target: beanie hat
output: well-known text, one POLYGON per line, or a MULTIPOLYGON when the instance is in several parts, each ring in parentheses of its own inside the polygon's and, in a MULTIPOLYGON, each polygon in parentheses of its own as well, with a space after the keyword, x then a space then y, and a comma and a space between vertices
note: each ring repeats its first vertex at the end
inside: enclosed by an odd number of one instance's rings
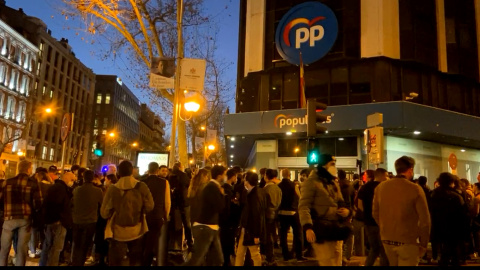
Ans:
POLYGON ((334 156, 329 154, 322 154, 321 156, 320 154, 318 166, 321 167, 325 166, 325 165, 331 161, 335 161, 336 160, 334 156))

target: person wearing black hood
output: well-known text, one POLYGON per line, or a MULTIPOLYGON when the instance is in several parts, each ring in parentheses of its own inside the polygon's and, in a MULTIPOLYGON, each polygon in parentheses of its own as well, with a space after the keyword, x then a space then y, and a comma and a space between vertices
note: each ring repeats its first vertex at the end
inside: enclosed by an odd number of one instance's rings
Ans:
POLYGON ((317 169, 317 173, 312 173, 302 186, 302 191, 299 204, 299 214, 301 224, 306 232, 307 241, 311 243, 317 260, 320 266, 342 266, 342 249, 343 241, 349 237, 352 232, 352 228, 343 222, 350 216, 351 211, 345 203, 339 185, 334 180, 337 173, 335 156, 324 154, 319 157, 319 163, 317 169))
POLYGON ((440 186, 432 192, 431 199, 432 238, 438 240, 441 250, 441 258, 439 262, 439 266, 460 266, 460 245, 462 244, 464 227, 461 221, 467 219, 467 208, 464 199, 455 191, 454 186, 455 176, 449 173, 441 173, 438 179, 440 186))

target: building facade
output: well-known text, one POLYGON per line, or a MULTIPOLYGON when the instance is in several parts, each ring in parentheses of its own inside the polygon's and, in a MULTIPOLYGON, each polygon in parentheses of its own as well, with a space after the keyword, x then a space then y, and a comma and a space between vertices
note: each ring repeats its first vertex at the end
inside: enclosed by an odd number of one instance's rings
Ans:
POLYGON ((36 166, 47 167, 51 165, 61 165, 63 143, 60 138, 62 118, 67 113, 73 113, 73 128, 66 140, 65 159, 64 165, 67 169, 74 164, 78 164, 82 166, 88 166, 87 162, 90 154, 90 135, 92 131, 91 120, 91 110, 93 102, 95 85, 95 76, 92 70, 83 65, 80 60, 76 58, 66 39, 58 40, 52 37, 44 22, 37 18, 26 15, 23 11, 10 8, 1 3, 0 8, 0 17, 9 25, 26 38, 38 48, 38 61, 35 69, 35 75, 33 100, 34 120, 30 127, 27 142, 27 158, 32 160, 36 166), (47 107, 52 112, 47 115, 43 113, 47 107))
MULTIPOLYGON (((480 1, 428 0, 423 1, 403 0, 380 1, 372 0, 317 0, 333 11, 338 22, 338 34, 334 45, 323 58, 304 67, 305 92, 306 98, 313 98, 330 106, 325 112, 333 115, 328 135, 322 136, 324 151, 334 153, 344 159, 340 166, 352 172, 357 171, 357 160, 363 160, 362 169, 373 168, 373 164, 368 164, 363 147, 363 131, 366 127, 366 111, 384 113, 386 130, 386 161, 380 165, 394 172, 393 163, 400 153, 414 156, 418 146, 423 145, 442 155, 432 156, 438 163, 424 157, 418 157, 417 175, 426 175, 431 181, 437 178, 438 172, 452 170, 447 161, 450 154, 456 154, 459 161, 458 175, 473 180, 480 169, 478 162, 480 135, 470 134, 464 122, 480 124, 479 44, 480 36, 480 1), (392 114, 400 117, 413 111, 422 111, 433 121, 404 121, 401 126, 390 126, 396 118, 385 115, 392 114), (447 127, 447 120, 438 117, 445 111, 449 111, 448 117, 461 116, 447 127), (343 115, 348 115, 353 119, 348 119, 349 126, 333 124, 343 115), (393 146, 389 143, 398 142, 401 137, 404 147, 393 146), (405 103, 417 104, 413 107, 395 105, 405 103), (398 113, 387 108, 399 108, 398 113), (375 104, 389 104, 377 108, 375 104), (375 108, 382 111, 371 111, 375 108)), ((229 144, 230 165, 259 168, 263 167, 306 168, 306 135, 301 126, 291 127, 287 136, 284 127, 280 128, 278 122, 273 125, 278 129, 242 134, 234 128, 240 118, 250 116, 247 122, 251 124, 255 117, 265 117, 255 112, 272 111, 288 120, 291 115, 305 115, 305 110, 300 109, 300 69, 298 65, 288 63, 279 52, 276 36, 284 17, 298 5, 309 1, 242 0, 240 7, 239 51, 236 114, 227 116, 225 129, 229 144)), ((300 51, 306 50, 304 46, 323 46, 321 41, 300 43, 300 51)))
POLYGON ((145 104, 141 104, 141 115, 139 121, 139 128, 140 128, 138 149, 144 151, 164 151, 164 141, 163 137, 165 134, 164 130, 165 124, 163 120, 157 115, 145 104))
POLYGON ((13 177, 16 173, 17 165, 20 156, 23 156, 26 151, 25 137, 28 133, 27 129, 32 119, 26 115, 32 115, 32 104, 33 84, 35 80, 34 74, 37 61, 38 48, 0 19, 0 139, 0 144, 3 150, 1 154, 2 164, 0 171, 5 174, 6 178, 13 177))
POLYGON ((98 169, 109 164, 117 164, 124 160, 134 160, 137 149, 133 144, 139 142, 141 106, 139 100, 121 80, 119 77, 112 75, 96 75, 96 82, 94 112, 94 125, 91 149, 90 154, 96 148, 98 139, 104 138, 103 144, 104 150, 104 157, 92 157, 91 163, 98 169))

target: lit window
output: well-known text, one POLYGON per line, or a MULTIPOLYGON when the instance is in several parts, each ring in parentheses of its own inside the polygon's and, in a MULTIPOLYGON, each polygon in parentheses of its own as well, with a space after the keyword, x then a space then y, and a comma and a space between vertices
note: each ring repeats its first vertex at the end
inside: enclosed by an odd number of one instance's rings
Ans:
POLYGON ((110 104, 110 94, 106 94, 105 100, 105 104, 110 104))
POLYGON ((106 135, 107 133, 106 129, 105 131, 104 129, 102 132, 102 135, 106 135))
POLYGON ((46 146, 43 146, 42 157, 43 160, 46 160, 47 156, 47 152, 48 150, 46 146))
POLYGON ((95 103, 100 104, 102 103, 102 94, 97 94, 97 102, 95 103))
POLYGON ((54 150, 52 147, 50 150, 50 155, 49 160, 52 161, 53 161, 54 157, 54 150))

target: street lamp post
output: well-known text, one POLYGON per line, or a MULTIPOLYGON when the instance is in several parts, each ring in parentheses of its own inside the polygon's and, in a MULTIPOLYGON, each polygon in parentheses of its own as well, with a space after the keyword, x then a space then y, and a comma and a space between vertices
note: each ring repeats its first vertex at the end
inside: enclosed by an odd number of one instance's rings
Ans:
POLYGON ((169 165, 171 169, 175 162, 176 136, 177 120, 179 113, 179 97, 181 93, 180 88, 181 65, 181 61, 184 57, 183 46, 183 38, 182 34, 183 22, 183 0, 177 0, 177 20, 178 48, 177 63, 175 75, 175 79, 174 102, 173 104, 174 108, 174 112, 172 118, 170 145, 171 145, 170 152, 169 165))

